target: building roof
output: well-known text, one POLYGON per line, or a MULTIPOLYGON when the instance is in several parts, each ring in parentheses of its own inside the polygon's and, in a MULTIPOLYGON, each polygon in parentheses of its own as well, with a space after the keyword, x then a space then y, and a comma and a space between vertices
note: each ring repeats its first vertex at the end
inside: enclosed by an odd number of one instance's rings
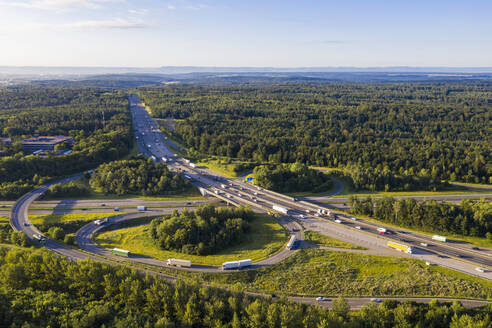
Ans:
POLYGON ((72 141, 73 139, 72 137, 64 136, 38 136, 40 137, 36 137, 25 139, 23 139, 22 144, 56 144, 67 141, 72 141))

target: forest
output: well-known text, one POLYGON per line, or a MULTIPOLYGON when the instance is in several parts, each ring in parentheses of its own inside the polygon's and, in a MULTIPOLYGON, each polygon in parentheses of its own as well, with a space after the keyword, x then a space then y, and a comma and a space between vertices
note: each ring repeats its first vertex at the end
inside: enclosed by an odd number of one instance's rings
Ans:
POLYGON ((249 222, 254 215, 252 211, 243 207, 235 208, 228 207, 216 208, 212 205, 205 205, 192 212, 186 210, 181 212, 175 211, 168 217, 159 218, 152 220, 149 231, 151 237, 160 248, 166 250, 172 250, 188 254, 201 255, 213 254, 229 246, 239 244, 247 232, 249 227, 249 222))
POLYGON ((485 201, 474 202, 469 200, 464 200, 458 205, 443 202, 431 201, 423 202, 413 199, 395 199, 391 197, 385 197, 379 200, 372 200, 371 198, 361 199, 352 196, 351 201, 351 213, 367 215, 388 223, 411 228, 416 228, 420 230, 439 233, 442 232, 467 236, 486 237, 492 241, 492 203, 485 201))
POLYGON ((130 114, 128 110, 128 102, 124 93, 109 93, 95 89, 19 88, 1 92, 9 97, 0 101, 0 129, 5 137, 11 137, 14 142, 1 153, 0 162, 0 199, 15 199, 35 186, 55 177, 63 176, 91 169, 102 163, 120 158, 128 153, 133 143, 130 114), (42 157, 24 154, 20 143, 22 138, 32 136, 33 134, 48 135, 70 135, 76 140, 70 155, 42 157))
POLYGON ((300 163, 294 163, 290 164, 270 165, 263 165, 255 167, 253 172, 256 184, 264 188, 280 192, 299 192, 306 191, 319 192, 326 191, 333 187, 333 182, 327 174, 309 168, 305 165, 300 163))
MULTIPOLYGON (((392 172, 394 184, 404 184, 396 189, 403 189, 407 179, 398 177, 415 176, 435 182, 445 180, 479 183, 492 183, 492 155, 490 149, 492 138, 490 126, 492 111, 491 82, 462 81, 458 82, 420 83, 391 83, 373 84, 357 83, 295 84, 256 86, 173 86, 140 88, 139 94, 145 103, 152 108, 153 115, 160 118, 171 117, 178 119, 174 133, 189 147, 204 154, 224 156, 263 163, 290 163, 301 162, 309 165, 340 168, 352 165, 365 169, 392 172)), ((368 180, 367 185, 372 185, 379 190, 391 189, 391 185, 368 180)))
POLYGON ((429 304, 419 304, 411 302, 399 303, 395 301, 385 301, 379 306, 373 303, 356 312, 350 312, 345 299, 335 299, 333 311, 319 307, 290 302, 282 298, 255 298, 247 295, 214 288, 186 284, 178 280, 172 285, 158 276, 144 275, 128 268, 89 261, 69 262, 46 250, 28 251, 0 248, 0 326, 13 328, 58 327, 109 327, 123 328, 132 327, 247 328, 322 328, 327 327, 344 328, 417 327, 485 328, 490 327, 492 309, 490 305, 482 308, 466 309, 458 303, 441 303, 433 301, 429 304))
POLYGON ((98 167, 92 175, 90 179, 90 185, 94 188, 102 190, 104 193, 122 195, 128 194, 149 195, 157 195, 177 193, 191 187, 190 183, 179 176, 170 172, 165 164, 155 163, 150 158, 146 159, 140 157, 135 159, 115 161, 103 164, 98 167))

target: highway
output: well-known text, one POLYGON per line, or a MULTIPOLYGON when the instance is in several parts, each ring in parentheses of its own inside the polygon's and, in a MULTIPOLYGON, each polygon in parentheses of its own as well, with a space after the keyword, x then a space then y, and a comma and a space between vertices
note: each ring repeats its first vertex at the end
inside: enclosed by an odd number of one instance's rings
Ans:
MULTIPOLYGON (((156 162, 165 158, 169 167, 191 181, 205 194, 211 195, 234 205, 248 205, 257 211, 269 211, 274 204, 288 208, 290 214, 297 218, 301 224, 305 222, 315 225, 331 233, 338 231, 358 245, 359 237, 363 239, 367 238, 372 241, 377 240, 380 244, 383 239, 371 230, 370 223, 358 219, 358 224, 367 224, 367 228, 361 231, 350 226, 343 217, 345 224, 337 224, 327 217, 318 217, 315 212, 323 206, 307 202, 294 200, 289 197, 256 187, 241 181, 225 178, 203 168, 194 168, 183 158, 175 155, 169 148, 166 140, 135 95, 130 96, 131 109, 138 145, 142 152, 148 156, 154 156, 156 162)), ((30 224, 28 217, 29 206, 45 192, 50 185, 57 183, 61 183, 81 177, 77 175, 72 177, 60 180, 32 191, 19 199, 12 207, 10 215, 10 223, 13 229, 24 231, 33 244, 45 247, 72 260, 89 259, 115 264, 110 258, 102 258, 96 255, 101 250, 97 247, 90 252, 76 250, 48 238, 44 243, 40 243, 34 238, 34 234, 41 234, 38 230, 30 224)), ((490 280, 490 272, 481 274, 465 271, 460 267, 455 264, 474 268, 465 262, 449 259, 448 263, 443 265, 485 278, 490 280)), ((96 232, 88 225, 86 229, 78 232, 77 237, 84 247, 91 247, 90 235, 96 232)), ((276 263, 291 255, 292 252, 281 252, 262 263, 258 261, 257 266, 276 263)), ((317 302, 313 297, 289 297, 294 301, 325 306, 329 307, 331 302, 317 302)), ((463 253, 472 254, 478 258, 483 258, 479 252, 474 253, 466 249, 454 248, 445 244, 441 249, 447 253, 453 250, 459 255, 463 253)), ((369 298, 355 298, 348 301, 355 308, 369 302, 369 298)), ((488 303, 487 301, 476 301, 458 300, 466 306, 476 306, 488 303)), ((158 275, 173 282, 176 278, 144 269, 138 269, 154 275, 158 275)), ((281 222, 291 225, 290 230, 299 234, 293 223, 281 222)), ((401 298, 401 300, 421 300, 414 298, 401 298)), ((211 267, 209 272, 216 272, 217 268, 211 267)), ((416 235, 412 238, 421 238, 422 236, 416 235)), ((392 234, 383 238, 391 238, 392 234)), ((196 268, 202 271, 206 268, 196 268)), ((122 258, 118 258, 119 264, 122 258)), ((480 250, 486 252, 491 250, 480 250)))
MULTIPOLYGON (((117 229, 119 223, 144 216, 156 216, 156 213, 146 212, 143 213, 127 214, 111 218, 110 222, 106 225, 97 225, 91 222, 79 229, 76 234, 76 241, 78 246, 85 251, 107 258, 111 258, 116 260, 123 261, 134 262, 151 266, 172 268, 174 269, 193 272, 222 273, 232 272, 237 270, 230 270, 224 271, 219 267, 194 265, 190 268, 184 268, 168 266, 166 261, 143 256, 137 254, 133 254, 128 258, 124 258, 113 254, 108 250, 99 246, 92 241, 93 236, 103 231, 110 229, 117 229)), ((280 251, 269 257, 253 264, 248 270, 255 269, 265 266, 276 264, 294 254, 297 250, 290 250, 283 247, 280 251)), ((303 236, 300 225, 293 221, 282 217, 279 221, 291 234, 295 234, 298 240, 303 240, 303 236)), ((169 214, 175 209, 181 210, 184 208, 172 208, 167 210, 165 214, 169 214)))
POLYGON ((356 223, 344 215, 335 215, 338 219, 342 220, 342 224, 335 223, 329 216, 317 214, 318 209, 327 207, 306 201, 297 201, 293 198, 254 186, 245 182, 224 177, 204 168, 192 167, 186 159, 171 151, 166 138, 140 102, 136 95, 130 95, 130 106, 134 123, 137 140, 143 152, 159 161, 165 159, 169 167, 192 181, 205 192, 235 204, 247 205, 265 211, 270 210, 274 204, 289 209, 289 213, 301 220, 306 219, 316 220, 325 224, 329 223, 338 228, 346 229, 346 233, 357 239, 364 239, 363 235, 371 234, 376 238, 383 238, 384 242, 391 240, 402 243, 406 243, 416 248, 415 258, 420 254, 435 253, 435 258, 430 259, 435 263, 445 264, 451 268, 487 279, 492 280, 491 271, 485 272, 479 272, 475 270, 476 265, 488 269, 492 268, 492 250, 483 248, 478 250, 472 249, 472 245, 466 244, 431 242, 428 236, 423 234, 399 232, 389 227, 358 219, 356 223), (391 233, 380 237, 377 227, 386 227, 391 233), (420 243, 426 243, 430 245, 419 251, 420 243), (440 259, 450 257, 453 261, 444 262, 440 259), (355 228, 357 226, 363 227, 362 231, 355 228))

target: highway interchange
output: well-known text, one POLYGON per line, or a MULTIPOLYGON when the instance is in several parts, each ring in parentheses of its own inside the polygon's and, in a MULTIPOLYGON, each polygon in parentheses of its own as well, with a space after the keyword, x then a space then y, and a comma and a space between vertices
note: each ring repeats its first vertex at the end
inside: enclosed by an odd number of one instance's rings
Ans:
MULTIPOLYGON (((153 156, 157 162, 165 158, 169 167, 192 181, 205 194, 216 197, 233 205, 250 205, 254 210, 263 212, 270 211, 273 205, 281 206, 289 209, 293 217, 304 227, 341 240, 345 240, 354 244, 378 250, 382 253, 415 257, 490 280, 492 280, 490 272, 476 272, 475 267, 479 265, 488 268, 492 267, 492 252, 489 248, 477 250, 466 244, 446 244, 432 241, 425 235, 400 231, 396 231, 383 237, 379 236, 376 228, 382 226, 362 220, 354 221, 342 214, 336 215, 343 223, 335 223, 331 218, 315 216, 316 211, 323 206, 305 201, 297 201, 289 197, 256 187, 242 181, 223 177, 203 168, 191 167, 187 161, 172 150, 170 145, 176 147, 168 141, 148 114, 136 95, 131 95, 129 99, 138 144, 141 152, 148 156, 153 156), (385 246, 388 239, 403 242, 414 247, 425 241, 429 246, 423 249, 418 248, 416 254, 399 254, 385 246), (354 229, 358 225, 362 230, 354 229)), ((97 232, 92 224, 88 224, 77 233, 77 240, 84 251, 80 251, 49 239, 41 245, 33 238, 34 234, 41 234, 28 220, 28 207, 48 189, 49 185, 26 194, 12 206, 10 222, 13 229, 24 231, 28 237, 32 241, 72 260, 89 258, 94 260, 110 262, 107 252, 91 243, 90 237, 97 232)), ((285 250, 279 255, 254 264, 258 265, 266 265, 277 263, 294 252, 285 250)), ((355 298, 349 300, 351 307, 357 308, 369 302, 368 298, 355 298)), ((294 227, 295 223, 289 220, 282 222, 293 234, 301 230, 294 227)), ((291 297, 292 300, 311 304, 318 303, 312 298, 301 298, 291 297)), ((472 303, 461 300, 465 306, 475 306, 483 303, 479 301, 472 303)), ((217 268, 195 268, 200 271, 218 272, 217 268)), ((78 175, 51 183, 60 183, 81 177, 78 175)), ((143 216, 139 213, 122 216, 124 220, 131 216, 143 216)), ((170 281, 176 278, 162 275, 170 281)), ((404 298, 425 301, 430 299, 404 298)), ((149 212, 144 215, 155 215, 155 213, 149 212)), ((156 262, 143 264, 156 265, 156 262)), ((160 209, 166 211, 171 209, 160 209)))

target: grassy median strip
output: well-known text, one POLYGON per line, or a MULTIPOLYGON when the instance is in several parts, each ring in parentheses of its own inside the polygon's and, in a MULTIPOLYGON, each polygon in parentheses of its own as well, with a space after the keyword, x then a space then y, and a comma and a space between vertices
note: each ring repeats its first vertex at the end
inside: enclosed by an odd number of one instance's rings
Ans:
POLYGON ((60 214, 38 215, 29 215, 29 219, 31 223, 35 225, 50 224, 68 222, 73 221, 90 221, 95 220, 101 218, 113 216, 118 215, 125 214, 127 213, 120 212, 116 213, 78 213, 60 214))
POLYGON ((273 219, 267 216, 256 214, 254 219, 250 223, 251 229, 248 233, 247 239, 236 246, 225 249, 213 255, 202 256, 192 255, 172 251, 160 250, 154 243, 148 233, 148 226, 140 226, 121 229, 101 233, 95 237, 95 241, 101 246, 111 248, 115 247, 125 249, 133 253, 163 260, 170 258, 177 258, 191 260, 193 264, 218 266, 227 261, 243 259, 250 259, 257 261, 268 257, 282 249, 287 241, 287 234, 283 227, 273 219))
POLYGON ((367 248, 355 245, 342 241, 323 235, 317 232, 306 230, 304 233, 305 238, 309 243, 320 246, 336 248, 352 249, 361 250, 366 250, 367 248))

